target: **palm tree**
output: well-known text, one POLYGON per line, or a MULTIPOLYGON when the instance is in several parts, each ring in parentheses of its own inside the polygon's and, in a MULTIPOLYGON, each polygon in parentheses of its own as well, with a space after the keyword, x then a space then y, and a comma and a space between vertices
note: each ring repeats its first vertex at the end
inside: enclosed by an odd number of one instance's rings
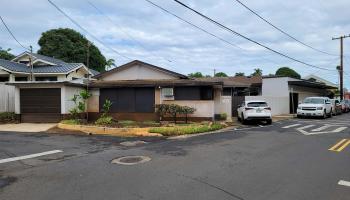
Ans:
POLYGON ((254 68, 254 73, 251 74, 251 76, 262 76, 262 70, 260 68, 256 68, 255 70, 254 68))
POLYGON ((108 59, 106 63, 106 70, 108 70, 115 66, 115 60, 113 59, 108 59))

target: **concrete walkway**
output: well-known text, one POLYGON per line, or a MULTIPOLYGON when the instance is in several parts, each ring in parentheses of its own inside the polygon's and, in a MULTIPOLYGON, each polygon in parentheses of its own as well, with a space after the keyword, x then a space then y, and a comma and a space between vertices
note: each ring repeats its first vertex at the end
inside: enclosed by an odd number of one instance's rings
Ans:
POLYGON ((54 123, 21 123, 17 124, 1 124, 0 127, 0 131, 17 132, 41 132, 46 131, 56 126, 58 124, 54 123))

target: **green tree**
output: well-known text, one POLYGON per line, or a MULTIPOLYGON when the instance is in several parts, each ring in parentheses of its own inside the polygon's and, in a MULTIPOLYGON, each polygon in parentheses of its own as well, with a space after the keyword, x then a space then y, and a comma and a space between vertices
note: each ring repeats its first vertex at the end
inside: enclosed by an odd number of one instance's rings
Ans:
POLYGON ((2 49, 0 46, 0 59, 11 60, 16 57, 14 55, 10 53, 11 49, 9 48, 5 50, 6 49, 2 49))
MULTIPOLYGON (((41 37, 38 42, 40 48, 37 52, 40 54, 60 59, 66 62, 83 63, 86 65, 87 55, 88 41, 83 35, 76 31, 72 29, 66 28, 61 28, 57 29, 53 29, 42 33, 41 37)), ((97 47, 90 42, 89 51, 89 66, 90 68, 100 72, 105 70, 105 67, 107 63, 106 59, 97 47)))
POLYGON ((301 78, 300 74, 295 71, 292 69, 288 67, 282 67, 278 69, 275 74, 277 76, 284 76, 294 78, 300 79, 301 78))
POLYGON ((251 76, 262 76, 262 70, 259 68, 255 68, 253 74, 252 72, 251 76))
POLYGON ((202 73, 200 72, 194 72, 196 73, 192 73, 188 74, 188 77, 193 78, 200 78, 204 77, 202 73))
POLYGON ((215 77, 227 77, 229 76, 225 73, 223 72, 219 72, 215 74, 215 77))
POLYGON ((236 77, 241 76, 245 76, 245 73, 243 72, 239 72, 235 73, 235 75, 236 77))
POLYGON ((108 70, 115 66, 115 60, 113 59, 108 59, 106 63, 106 70, 108 70))

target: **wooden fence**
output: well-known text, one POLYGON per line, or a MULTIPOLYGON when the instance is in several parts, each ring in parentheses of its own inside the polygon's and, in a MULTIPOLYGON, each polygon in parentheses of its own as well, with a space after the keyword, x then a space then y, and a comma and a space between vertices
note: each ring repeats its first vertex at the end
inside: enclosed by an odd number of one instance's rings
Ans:
POLYGON ((2 84, 0 84, 0 112, 14 112, 15 110, 15 88, 14 86, 10 86, 2 84))

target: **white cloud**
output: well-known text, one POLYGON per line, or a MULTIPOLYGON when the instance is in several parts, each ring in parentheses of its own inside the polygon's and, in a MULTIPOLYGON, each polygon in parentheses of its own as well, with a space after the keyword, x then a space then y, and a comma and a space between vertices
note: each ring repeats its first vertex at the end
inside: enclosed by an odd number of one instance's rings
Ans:
MULTIPOLYGON (((314 73, 334 82, 338 81, 336 72, 319 71, 281 57, 243 39, 222 30, 183 8, 173 1, 152 0, 160 5, 215 34, 241 47, 246 50, 238 49, 224 43, 204 33, 165 13, 144 1, 140 0, 107 0, 91 1, 113 20, 112 23, 88 4, 86 0, 53 0, 56 4, 102 41, 130 58, 142 60, 185 74, 196 71, 201 71, 205 74, 211 74, 214 68, 232 75, 237 72, 244 72, 249 75, 256 67, 262 68, 265 74, 274 73, 279 66, 290 66, 303 75, 314 73), (132 35, 138 42, 133 41, 127 34, 132 35)), ((346 0, 322 1, 316 0, 304 1, 300 0, 288 1, 267 0, 263 1, 253 1, 241 0, 243 2, 281 28, 304 42, 322 50, 338 54, 339 50, 339 41, 331 41, 331 37, 343 34, 349 34, 350 27, 348 9, 350 2, 346 0)), ((334 67, 339 64, 337 57, 328 56, 314 51, 292 40, 266 24, 234 1, 230 0, 182 0, 187 4, 243 34, 275 49, 306 62, 324 67, 334 67)), ((35 2, 27 0, 7 1, 2 0, 0 10, 1 14, 20 41, 26 46, 33 45, 35 50, 39 48, 37 42, 42 32, 52 28, 65 27, 73 28, 85 35, 87 34, 74 25, 45 0, 36 0, 35 2)), ((0 26, 0 43, 3 48, 12 48, 14 53, 19 53, 24 50, 9 36, 4 27, 0 26)), ((99 43, 93 40, 107 58, 114 58, 119 65, 129 61, 117 55, 99 43)), ((345 63, 345 70, 350 71, 350 56, 345 63)), ((350 40, 345 42, 346 55, 350 47, 350 40)), ((349 88, 349 80, 345 82, 349 88)), ((92 39, 88 34, 88 39, 92 39)))

